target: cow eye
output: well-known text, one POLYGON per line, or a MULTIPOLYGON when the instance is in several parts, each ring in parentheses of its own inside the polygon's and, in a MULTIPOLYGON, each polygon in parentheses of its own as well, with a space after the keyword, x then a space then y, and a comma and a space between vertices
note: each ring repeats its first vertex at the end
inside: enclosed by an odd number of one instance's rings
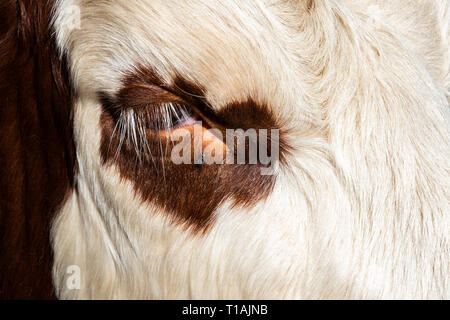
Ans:
POLYGON ((184 104, 175 102, 164 102, 162 103, 148 105, 143 108, 133 109, 132 112, 135 117, 135 125, 141 126, 148 130, 151 130, 157 132, 169 132, 174 129, 192 125, 199 119, 195 112, 188 106, 184 104))
POLYGON ((116 127, 121 132, 132 131, 132 137, 136 131, 139 135, 148 134, 154 135, 157 134, 168 134, 172 130, 186 126, 191 126, 201 118, 193 108, 180 97, 160 87, 146 84, 129 85, 122 89, 116 97, 112 97, 104 93, 99 94, 100 99, 105 110, 109 113, 116 123, 116 127))

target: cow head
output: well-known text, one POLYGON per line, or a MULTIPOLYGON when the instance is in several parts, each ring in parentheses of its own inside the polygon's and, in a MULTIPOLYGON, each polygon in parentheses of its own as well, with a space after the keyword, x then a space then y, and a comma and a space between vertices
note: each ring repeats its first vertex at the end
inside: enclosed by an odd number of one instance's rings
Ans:
MULTIPOLYGON (((45 184, 54 195, 47 211, 56 213, 48 226, 51 230, 53 281, 56 295, 61 298, 227 298, 444 297, 446 289, 442 284, 448 272, 447 216, 448 206, 448 102, 445 89, 448 84, 448 62, 438 24, 431 25, 439 17, 445 22, 446 6, 408 4, 406 12, 425 12, 421 31, 435 35, 434 42, 416 41, 407 28, 407 13, 392 16, 394 5, 376 9, 377 19, 362 5, 329 1, 212 1, 122 0, 106 1, 62 0, 34 6, 22 0, 18 8, 47 22, 34 34, 46 36, 37 45, 39 55, 45 63, 41 77, 56 87, 41 85, 35 88, 37 97, 51 91, 57 98, 44 97, 41 104, 50 109, 48 115, 60 114, 50 132, 56 153, 49 152, 39 169, 47 171, 53 153, 64 178, 60 184, 45 184), (430 45, 436 54, 434 59, 428 59, 430 45)), ((17 63, 5 63, 11 75, 17 63)), ((22 48, 12 48, 30 58, 22 48)), ((14 130, 26 127, 22 121, 14 130)))

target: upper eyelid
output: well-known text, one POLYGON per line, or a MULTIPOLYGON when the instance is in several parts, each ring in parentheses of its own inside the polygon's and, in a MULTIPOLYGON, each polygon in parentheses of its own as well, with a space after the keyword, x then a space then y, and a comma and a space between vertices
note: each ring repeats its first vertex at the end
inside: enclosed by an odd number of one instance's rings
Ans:
POLYGON ((116 100, 119 107, 124 109, 133 108, 145 108, 150 105, 154 105, 156 106, 162 103, 173 103, 183 105, 191 109, 195 113, 199 115, 208 125, 216 127, 222 127, 221 122, 209 106, 205 102, 204 96, 194 95, 179 89, 176 94, 171 90, 165 87, 144 82, 135 82, 133 83, 129 83, 120 90, 116 100))
POLYGON ((169 117, 173 116, 182 120, 191 112, 196 113, 194 109, 182 98, 161 87, 146 83, 134 83, 123 87, 115 97, 105 93, 99 93, 98 96, 104 109, 112 116, 116 123, 123 121, 124 116, 131 112, 137 116, 141 116, 149 120, 153 117, 154 125, 154 129, 161 129, 158 124, 168 120, 167 105, 178 106, 173 108, 169 117))
POLYGON ((162 103, 174 103, 183 105, 189 108, 211 127, 225 128, 226 120, 219 118, 214 110, 208 103, 202 88, 185 81, 178 77, 174 78, 172 84, 165 84, 156 76, 151 77, 147 80, 141 75, 135 75, 131 74, 128 79, 124 79, 123 86, 114 97, 109 95, 100 95, 102 103, 114 116, 124 110, 131 109, 147 108, 152 105, 156 106, 162 103))
POLYGON ((174 103, 186 105, 189 105, 185 100, 180 97, 161 87, 145 83, 140 83, 138 84, 134 84, 123 87, 119 92, 116 99, 118 106, 125 109, 132 108, 146 107, 149 105, 157 105, 163 103, 174 103))

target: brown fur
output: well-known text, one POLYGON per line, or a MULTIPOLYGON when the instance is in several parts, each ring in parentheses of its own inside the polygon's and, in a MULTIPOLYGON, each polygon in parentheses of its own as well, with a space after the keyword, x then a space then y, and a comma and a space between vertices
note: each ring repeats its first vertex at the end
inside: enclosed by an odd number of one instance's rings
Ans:
POLYGON ((54 212, 62 203, 69 189, 74 184, 74 148, 72 136, 71 101, 71 93, 65 63, 61 62, 56 52, 49 25, 51 11, 54 1, 23 0, 19 1, 5 0, 0 3, 0 94, 2 101, 0 115, 0 209, 0 299, 43 299, 54 298, 51 274, 52 259, 49 238, 49 227, 54 212))
MULTIPOLYGON (((230 103, 218 112, 213 111, 203 98, 205 94, 203 89, 178 76, 170 86, 164 84, 150 69, 141 67, 125 79, 123 87, 115 98, 100 94, 104 110, 101 120, 102 132, 101 153, 104 163, 117 165, 123 177, 133 182, 138 195, 144 200, 158 205, 167 212, 171 213, 175 222, 184 223, 195 231, 205 231, 212 222, 214 212, 224 200, 232 199, 232 205, 251 206, 269 195, 274 185, 276 176, 261 176, 261 164, 250 165, 228 164, 223 165, 217 164, 199 166, 194 164, 174 165, 170 159, 172 143, 162 142, 163 152, 160 152, 159 136, 148 129, 147 138, 152 155, 143 159, 141 163, 136 158, 136 153, 130 141, 125 141, 116 159, 116 153, 120 143, 119 134, 113 134, 118 112, 122 108, 144 109, 146 105, 172 101, 181 102, 202 115, 211 124, 220 124, 217 128, 242 129, 275 129, 279 127, 268 108, 251 100, 243 102, 230 103)), ((280 152, 286 149, 281 132, 280 152)), ((246 141, 246 148, 248 153, 248 141, 246 141)))

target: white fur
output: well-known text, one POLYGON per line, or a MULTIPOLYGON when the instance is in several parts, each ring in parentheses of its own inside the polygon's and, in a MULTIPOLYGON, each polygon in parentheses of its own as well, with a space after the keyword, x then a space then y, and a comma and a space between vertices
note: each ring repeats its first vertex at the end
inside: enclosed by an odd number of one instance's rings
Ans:
POLYGON ((248 298, 309 298, 313 299, 360 298, 449 298, 450 124, 449 106, 450 72, 449 29, 450 7, 446 1, 219 1, 117 0, 111 1, 59 0, 55 12, 55 30, 61 52, 68 55, 73 81, 78 93, 74 116, 78 166, 77 186, 55 221, 52 232, 54 252, 54 282, 59 298, 153 298, 231 299, 248 298), (209 104, 218 109, 230 102, 250 97, 268 104, 286 131, 292 149, 287 156, 287 164, 279 168, 277 183, 270 197, 250 209, 232 208, 226 201, 216 213, 216 222, 205 236, 196 236, 171 222, 170 217, 156 207, 142 202, 134 192, 131 182, 120 179, 117 168, 101 166, 99 150, 101 133, 99 125, 100 109, 95 93, 99 91, 114 93, 119 87, 123 74, 137 64, 152 66, 169 84, 176 73, 205 86, 209 104), (64 26, 64 7, 77 4, 81 10, 81 28, 68 31, 64 26), (68 290, 66 268, 78 264, 82 273, 81 290, 68 290), (374 24, 367 7, 376 2, 379 24, 374 24))

